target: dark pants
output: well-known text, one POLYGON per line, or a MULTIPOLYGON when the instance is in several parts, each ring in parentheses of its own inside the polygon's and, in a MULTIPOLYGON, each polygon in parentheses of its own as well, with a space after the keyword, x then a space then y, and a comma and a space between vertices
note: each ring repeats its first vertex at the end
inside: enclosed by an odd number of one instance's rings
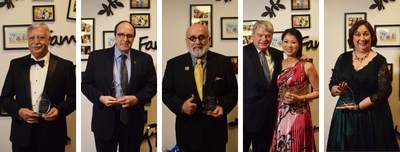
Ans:
MULTIPOLYGON (((119 146, 119 152, 140 152, 140 149, 141 141, 135 140, 135 139, 132 135, 128 135, 127 133, 128 127, 120 122, 121 121, 116 121, 115 128, 115 132, 111 140, 106 140, 102 139, 95 135, 95 140, 96 148, 97 152, 116 152, 117 150, 117 146, 119 146)), ((118 119, 116 120, 119 120, 119 116, 118 114, 118 119)))
MULTIPOLYGON (((41 142, 39 138, 38 137, 38 131, 36 127, 38 126, 34 125, 32 127, 30 139, 30 142, 28 146, 23 146, 17 145, 13 143, 12 146, 12 151, 15 152, 64 152, 65 150, 65 144, 61 142, 57 143, 45 143, 41 142)), ((53 141, 57 141, 57 139, 53 139, 53 141)))
POLYGON ((249 132, 244 130, 243 133, 243 152, 248 152, 250 147, 250 143, 252 146, 252 151, 255 152, 268 152, 272 143, 274 126, 272 123, 265 123, 263 126, 261 131, 257 132, 249 132))

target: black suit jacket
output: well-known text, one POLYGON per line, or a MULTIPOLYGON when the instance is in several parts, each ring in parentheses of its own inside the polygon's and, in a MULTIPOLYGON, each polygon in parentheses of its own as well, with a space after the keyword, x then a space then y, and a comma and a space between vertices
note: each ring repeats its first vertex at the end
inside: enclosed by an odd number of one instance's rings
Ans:
MULTIPOLYGON (((44 119, 40 118, 37 124, 38 134, 37 141, 41 144, 67 144, 67 135, 66 116, 73 112, 76 108, 76 85, 75 68, 72 62, 63 59, 50 53, 49 65, 44 89, 51 102, 51 106, 57 108, 59 113, 58 117, 53 121, 45 121, 44 119)), ((10 140, 15 144, 21 146, 28 146, 30 142, 30 138, 32 125, 27 123, 19 117, 19 112, 20 108, 27 108, 32 109, 30 89, 30 65, 29 63, 31 54, 23 57, 12 60, 6 78, 2 91, 2 103, 5 109, 12 117, 11 131, 10 140)))
POLYGON ((268 85, 264 75, 259 56, 258 52, 256 48, 253 43, 252 43, 243 47, 243 64, 244 68, 243 79, 243 92, 244 100, 243 105, 244 127, 244 131, 252 132, 255 133, 261 131, 267 131, 272 133, 276 119, 277 111, 277 101, 278 89, 276 81, 277 77, 280 73, 281 69, 281 64, 283 57, 283 53, 275 48, 269 48, 268 50, 272 60, 274 64, 274 69, 271 81, 268 85), (261 128, 264 126, 269 128, 261 128))
MULTIPOLYGON (((83 93, 93 104, 92 124, 91 122, 92 130, 96 136, 105 140, 110 140, 114 134, 116 121, 121 121, 116 116, 118 112, 115 107, 107 107, 99 101, 100 96, 105 95, 109 95, 109 91, 113 84, 114 47, 98 51, 94 51, 90 53, 86 69, 83 75, 81 88, 83 93)), ((130 134, 134 136, 135 140, 141 140, 145 123, 145 116, 144 105, 151 102, 151 100, 156 93, 157 82, 154 64, 151 56, 143 52, 133 49, 130 50, 131 64, 131 75, 126 95, 135 95, 138 99, 138 104, 127 108, 129 117, 128 126, 127 128, 132 128, 125 134, 130 134)))
POLYGON ((203 91, 203 98, 210 94, 210 90, 213 90, 219 101, 219 105, 223 108, 224 114, 222 118, 214 118, 201 113, 202 109, 202 104, 198 95, 194 75, 194 69, 190 53, 188 53, 181 55, 169 60, 167 64, 163 79, 162 88, 163 93, 162 98, 164 103, 176 116, 176 122, 175 126, 177 143, 181 149, 189 151, 198 151, 202 145, 202 141, 207 140, 217 144, 224 145, 227 143, 227 114, 236 106, 238 95, 236 78, 231 63, 230 59, 222 55, 209 51, 207 52, 206 76, 206 82, 203 91), (197 111, 192 115, 187 115, 181 112, 181 108, 185 100, 189 99, 193 93, 197 104, 197 111), (208 134, 214 138, 204 139, 204 134, 208 134))

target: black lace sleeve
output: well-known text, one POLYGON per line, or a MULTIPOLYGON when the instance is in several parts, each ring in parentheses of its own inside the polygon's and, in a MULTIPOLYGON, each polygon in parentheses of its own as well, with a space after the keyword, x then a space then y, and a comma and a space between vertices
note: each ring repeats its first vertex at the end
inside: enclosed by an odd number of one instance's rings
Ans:
POLYGON ((377 105, 384 103, 382 102, 387 102, 392 90, 391 82, 389 72, 387 67, 387 63, 385 58, 384 58, 379 62, 378 63, 378 69, 379 67, 378 74, 378 86, 377 91, 369 96, 372 102, 377 105))
POLYGON ((331 88, 335 85, 336 85, 340 83, 338 79, 338 75, 340 72, 341 70, 342 72, 343 57, 344 55, 343 54, 339 56, 335 64, 335 66, 332 72, 331 80, 330 81, 329 85, 329 89, 331 92, 331 88))

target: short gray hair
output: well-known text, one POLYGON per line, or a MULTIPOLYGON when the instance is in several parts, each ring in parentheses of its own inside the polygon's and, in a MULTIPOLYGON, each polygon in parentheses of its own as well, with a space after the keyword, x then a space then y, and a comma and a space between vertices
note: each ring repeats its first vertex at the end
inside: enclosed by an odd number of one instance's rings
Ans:
POLYGON ((265 30, 271 33, 275 32, 274 31, 274 30, 273 26, 271 22, 266 20, 258 20, 253 26, 253 32, 252 30, 253 34, 254 34, 257 28, 262 28, 267 29, 265 30))
POLYGON ((45 29, 46 33, 46 34, 48 37, 49 39, 50 37, 50 30, 48 26, 44 23, 33 23, 35 24, 31 24, 28 28, 27 31, 28 33, 34 29, 37 28, 41 27, 41 28, 45 29))

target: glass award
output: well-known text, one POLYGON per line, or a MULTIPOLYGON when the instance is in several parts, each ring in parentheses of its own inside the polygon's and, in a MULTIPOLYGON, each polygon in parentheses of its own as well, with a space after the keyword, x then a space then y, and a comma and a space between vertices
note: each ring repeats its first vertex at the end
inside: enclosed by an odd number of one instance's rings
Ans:
POLYGON ((51 103, 49 98, 46 93, 43 92, 41 96, 38 100, 37 102, 38 106, 38 110, 37 113, 40 114, 45 114, 49 112, 51 107, 51 103))
POLYGON ((340 95, 339 100, 340 101, 343 103, 335 108, 337 109, 343 109, 347 106, 354 106, 356 105, 354 99, 354 94, 351 88, 347 86, 345 87, 347 87, 344 92, 340 95))
POLYGON ((211 112, 214 111, 218 103, 218 99, 217 98, 214 94, 212 90, 210 94, 211 95, 206 96, 203 101, 203 113, 211 112))

